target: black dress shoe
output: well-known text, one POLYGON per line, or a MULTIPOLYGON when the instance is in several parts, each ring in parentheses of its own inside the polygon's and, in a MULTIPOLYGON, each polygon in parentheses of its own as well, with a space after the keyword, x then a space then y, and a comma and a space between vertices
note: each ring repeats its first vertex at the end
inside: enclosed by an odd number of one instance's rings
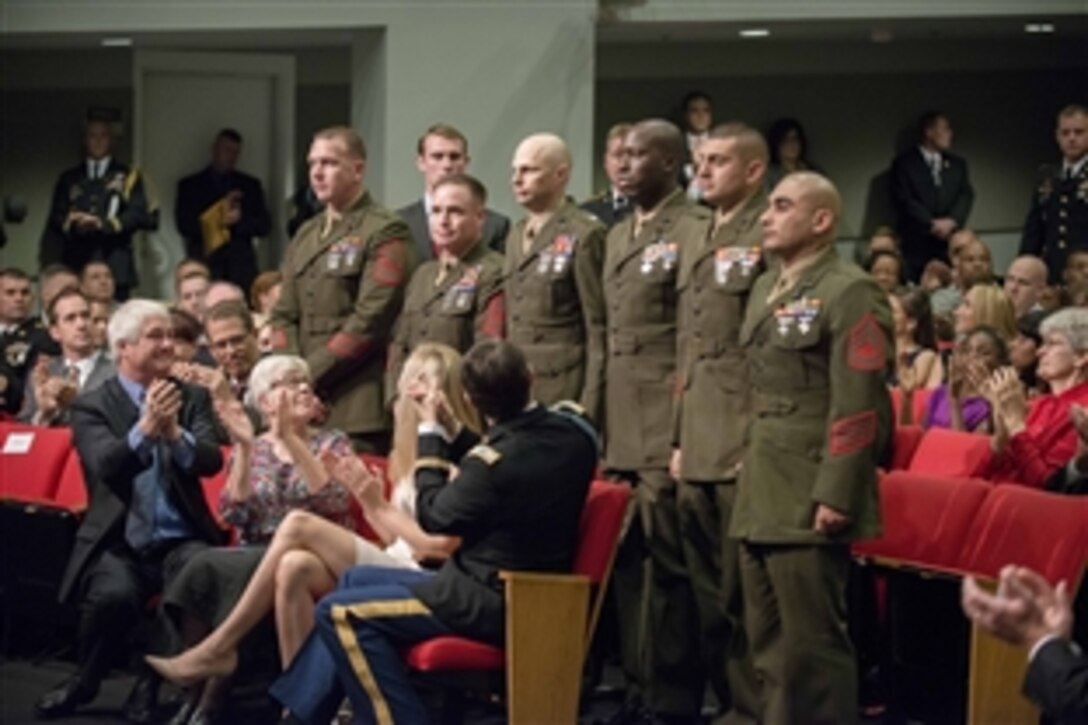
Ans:
POLYGON ((152 723, 155 712, 159 679, 146 675, 141 675, 137 680, 124 705, 123 711, 127 722, 139 725, 152 723))
POLYGON ((44 694, 35 704, 35 714, 38 719, 49 719, 61 717, 71 714, 79 706, 91 702, 97 695, 97 688, 89 688, 85 686, 76 678, 72 678, 44 694))

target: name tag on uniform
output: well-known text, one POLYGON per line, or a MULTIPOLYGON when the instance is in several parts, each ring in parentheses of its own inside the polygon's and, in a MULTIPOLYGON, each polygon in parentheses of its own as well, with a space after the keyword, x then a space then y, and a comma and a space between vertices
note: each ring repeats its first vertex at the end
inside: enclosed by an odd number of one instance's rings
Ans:
POLYGON ((675 267, 677 260, 679 247, 678 243, 661 240, 647 246, 643 251, 640 268, 642 274, 647 275, 651 273, 655 266, 660 266, 666 273, 675 267))
POLYGON ((757 247, 725 247, 717 250, 715 257, 715 279, 718 285, 725 285, 729 278, 730 273, 734 268, 739 269, 742 276, 747 277, 751 275, 752 271, 761 259, 761 249, 757 247))
POLYGON ((803 297, 801 299, 795 300, 780 306, 775 312, 778 334, 784 337, 789 334, 791 328, 796 327, 800 334, 807 334, 813 327, 819 315, 822 304, 820 300, 803 297))

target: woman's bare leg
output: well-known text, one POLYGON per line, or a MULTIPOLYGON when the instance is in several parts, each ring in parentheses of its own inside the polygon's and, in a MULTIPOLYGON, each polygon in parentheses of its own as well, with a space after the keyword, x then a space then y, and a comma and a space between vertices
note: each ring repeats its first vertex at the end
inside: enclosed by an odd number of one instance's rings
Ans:
MULTIPOLYGON (((286 669, 314 627, 314 600, 335 588, 336 577, 323 562, 310 552, 297 550, 287 553, 281 560, 276 579, 275 616, 282 667, 286 669)), ((346 564, 339 571, 347 569, 346 564)))
POLYGON ((237 604, 225 620, 198 645, 175 657, 170 658, 148 657, 148 663, 164 677, 179 685, 183 686, 215 676, 227 676, 233 672, 237 664, 236 648, 239 642, 274 606, 276 585, 275 579, 281 560, 289 551, 307 551, 323 562, 335 578, 354 562, 355 534, 337 525, 308 512, 294 510, 284 519, 237 604))

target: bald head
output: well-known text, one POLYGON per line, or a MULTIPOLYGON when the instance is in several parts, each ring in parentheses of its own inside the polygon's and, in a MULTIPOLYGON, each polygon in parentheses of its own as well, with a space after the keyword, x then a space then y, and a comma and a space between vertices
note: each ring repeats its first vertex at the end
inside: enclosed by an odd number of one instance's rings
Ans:
POLYGON ((832 243, 841 210, 841 197, 834 184, 821 175, 810 172, 795 172, 783 178, 771 193, 769 206, 760 219, 764 230, 764 248, 779 257, 786 265, 832 243))
POLYGON ((512 182, 515 199, 531 213, 541 213, 553 210, 562 202, 570 175, 572 160, 567 144, 559 136, 549 133, 538 133, 525 138, 518 146, 514 154, 512 182))
POLYGON ((629 132, 629 136, 636 135, 648 146, 659 152, 663 157, 674 159, 678 165, 684 157, 686 148, 683 134, 675 124, 662 119, 648 119, 635 124, 629 132))
POLYGON ((821 174, 805 171, 790 173, 779 185, 789 182, 798 192, 800 198, 812 211, 823 210, 831 214, 834 223, 829 233, 833 235, 838 221, 841 215, 842 202, 840 193, 832 182, 821 174))
POLYGON ((1004 287, 1006 293, 1013 303, 1017 317, 1027 314, 1038 304, 1039 297, 1045 287, 1048 273, 1046 265, 1040 258, 1030 255, 1025 255, 1017 258, 1011 263, 1005 276, 1004 287))

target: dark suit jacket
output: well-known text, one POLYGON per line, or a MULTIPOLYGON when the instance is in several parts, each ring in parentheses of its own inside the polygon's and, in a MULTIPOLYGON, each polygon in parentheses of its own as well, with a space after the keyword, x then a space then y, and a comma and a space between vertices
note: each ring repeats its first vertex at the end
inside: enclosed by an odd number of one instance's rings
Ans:
POLYGON ((973 204, 974 192, 969 180, 967 164, 961 157, 944 152, 941 185, 937 186, 919 148, 912 147, 901 154, 894 160, 891 171, 891 199, 898 216, 897 228, 903 239, 903 253, 916 276, 927 261, 934 258, 947 259, 947 242, 930 234, 930 224, 934 218, 952 217, 960 228, 965 226, 973 204))
MULTIPOLYGON (((88 376, 81 389, 79 394, 86 394, 98 388, 108 379, 114 376, 116 372, 114 365, 104 352, 99 354, 93 368, 88 376)), ((31 383, 26 387, 22 409, 18 417, 21 421, 32 422, 38 410, 38 405, 32 382, 27 381, 31 383)), ((47 370, 51 376, 58 377, 64 374, 65 360, 61 357, 52 357, 47 366, 47 370)), ((70 419, 70 409, 61 409, 53 420, 41 422, 45 425, 66 425, 70 419)))
MULTIPOLYGON (((64 601, 71 595, 85 570, 101 552, 124 542, 124 526, 135 477, 147 467, 129 446, 127 438, 129 431, 139 418, 139 411, 114 375, 97 389, 77 398, 71 409, 72 432, 76 448, 81 460, 88 489, 89 507, 85 518, 76 535, 76 542, 61 583, 59 598, 64 601)), ((205 502, 200 477, 214 475, 222 466, 222 455, 215 438, 214 418, 208 393, 199 387, 182 384, 183 400, 178 423, 195 437, 195 457, 192 470, 187 472, 176 466, 167 454, 162 463, 168 494, 179 512, 192 528, 195 536, 211 544, 224 543, 223 532, 216 524, 205 502)))
POLYGON ((459 634, 497 644, 504 640, 504 601, 500 570, 570 572, 577 544, 579 520, 598 457, 595 439, 587 434, 588 422, 581 425, 567 416, 538 406, 488 430, 488 445, 476 446, 459 462, 459 476, 447 485, 448 468, 433 464, 437 460, 454 461, 472 442, 465 432, 450 445, 440 435, 421 435, 419 442, 419 467, 416 474, 418 519, 422 528, 428 532, 462 537, 462 544, 435 575, 409 588, 441 621, 459 634))
POLYGON ((617 208, 614 203, 611 191, 607 190, 583 202, 579 207, 594 215, 609 229, 622 220, 631 212, 633 205, 629 202, 624 206, 617 208))
POLYGON ((253 257, 252 238, 266 236, 271 228, 271 220, 260 181, 254 177, 238 171, 228 173, 220 184, 210 166, 201 171, 184 178, 178 183, 175 207, 175 223, 185 242, 187 256, 199 259, 205 258, 200 217, 206 210, 230 191, 237 190, 241 192, 241 218, 231 229, 231 240, 221 249, 230 254, 239 254, 249 257, 253 257))
MULTIPOLYGON (((415 242, 420 262, 435 258, 432 239, 430 235, 424 200, 420 200, 397 211, 397 215, 408 225, 415 242)), ((482 231, 482 239, 487 246, 503 254, 510 223, 507 217, 488 209, 482 231)))
POLYGON ((1062 723, 1088 723, 1088 658, 1067 639, 1054 639, 1041 647, 1029 664, 1023 685, 1024 694, 1037 703, 1050 715, 1062 723))

